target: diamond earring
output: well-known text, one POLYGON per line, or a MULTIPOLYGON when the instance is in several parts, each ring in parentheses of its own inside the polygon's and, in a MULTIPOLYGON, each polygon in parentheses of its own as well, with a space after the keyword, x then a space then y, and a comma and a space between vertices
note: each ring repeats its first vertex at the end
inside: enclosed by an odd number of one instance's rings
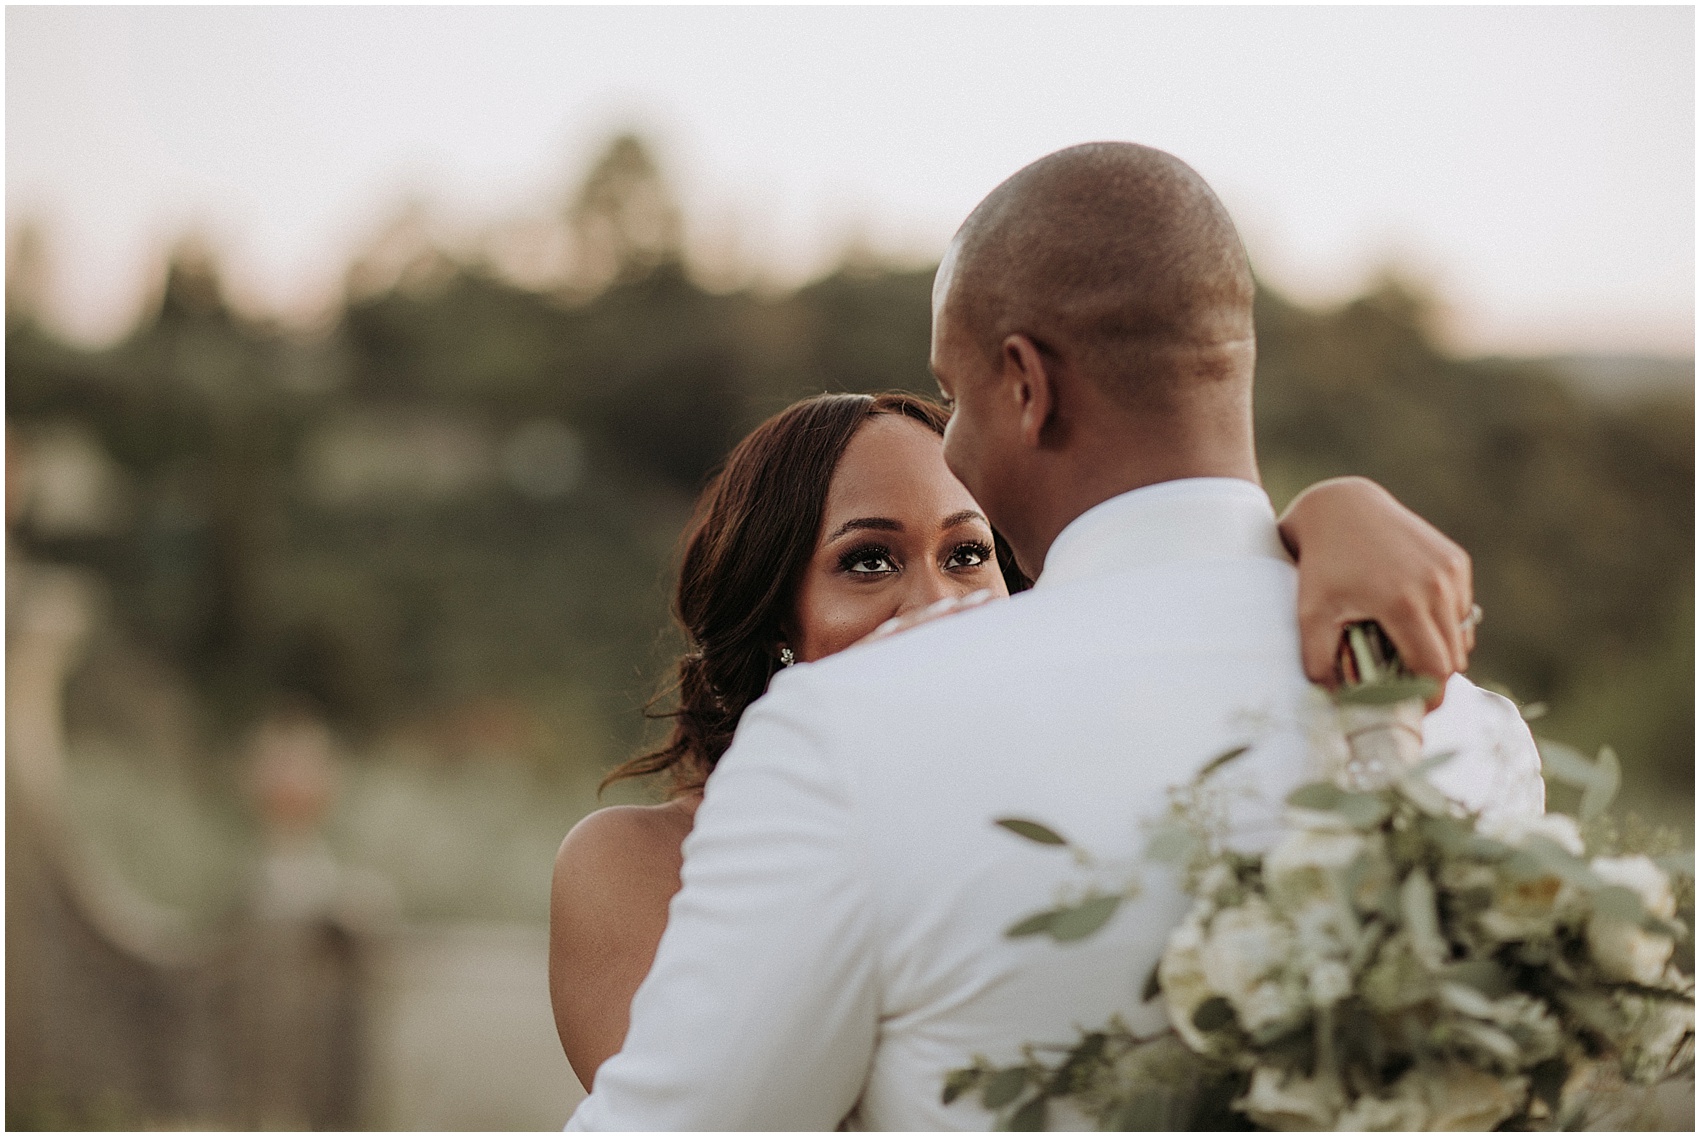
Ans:
POLYGON ((779 650, 778 657, 782 667, 788 667, 794 664, 796 660, 793 650, 788 646, 782 646, 779 650))

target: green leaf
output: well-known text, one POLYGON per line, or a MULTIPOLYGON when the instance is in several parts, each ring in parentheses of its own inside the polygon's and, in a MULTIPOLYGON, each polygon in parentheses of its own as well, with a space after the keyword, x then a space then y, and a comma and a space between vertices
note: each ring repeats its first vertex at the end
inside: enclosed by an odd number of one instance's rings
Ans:
POLYGON ((1144 854, 1147 859, 1171 865, 1186 865, 1200 847, 1200 840, 1190 827, 1180 822, 1171 822, 1160 827, 1149 840, 1144 854))
POLYGON ((1154 963, 1147 977, 1142 989, 1142 1001, 1148 1002, 1158 997, 1162 992, 1159 976, 1160 959, 1158 963, 1154 963))
POLYGON ((1006 1128, 1010 1131, 1043 1131, 1046 1127, 1047 1100, 1043 1095, 1036 1095, 1017 1110, 1009 1119, 1006 1128))
POLYGON ((1653 858, 1654 862, 1665 872, 1671 875, 1693 877, 1695 873, 1695 855, 1693 851, 1682 853, 1673 853, 1653 858))
POLYGON ((1313 782, 1299 787, 1290 793, 1286 800, 1288 805, 1298 808, 1329 812, 1334 811, 1346 793, 1331 782, 1313 782))
POLYGON ((1028 1084, 1028 1069, 1024 1065, 995 1071, 986 1079, 982 1094, 982 1105, 989 1110, 998 1110, 1011 1103, 1021 1094, 1028 1084))
POLYGON ((1548 739, 1540 738, 1536 740, 1542 763, 1543 773, 1547 778, 1580 788, 1591 786, 1599 777, 1595 764, 1579 751, 1567 745, 1548 739))
POLYGON ((1559 1105, 1560 1093, 1569 1075, 1569 1065, 1561 1058, 1553 1058, 1536 1065, 1530 1072, 1531 1088, 1535 1096, 1547 1103, 1550 1109, 1556 1111, 1559 1105))
POLYGON ((953 1070, 947 1074, 942 1095, 942 1104, 949 1105, 979 1082, 983 1074, 983 1069, 979 1067, 966 1067, 953 1070))
POLYGON ((1171 1127, 1169 1123, 1167 1094, 1154 1089, 1139 1092, 1120 1109, 1115 1118, 1114 1128, 1119 1131, 1136 1132, 1140 1131, 1159 1132, 1168 1131, 1171 1127))
POLYGON ((1342 796, 1334 810, 1355 828, 1368 830, 1378 825, 1390 814, 1390 808, 1382 796, 1376 793, 1349 793, 1342 796))
POLYGON ((1591 902, 1595 912, 1610 919, 1621 920, 1628 923, 1639 923, 1646 913, 1639 895, 1631 889, 1616 885, 1609 885, 1593 892, 1591 902))
POLYGON ((1096 897, 1072 908, 1060 910, 1050 923, 1049 933, 1060 942, 1070 942, 1084 938, 1104 926, 1122 902, 1122 897, 1112 895, 1096 897))
POLYGON ((1430 677, 1418 677, 1391 679, 1351 686, 1343 686, 1335 695, 1335 700, 1338 705, 1379 706, 1391 705, 1409 700, 1426 700, 1439 690, 1439 683, 1430 677))
POLYGON ((1202 1032, 1210 1032, 1220 1029, 1234 1022, 1236 1017, 1231 1004, 1222 996, 1213 996, 1199 1005, 1193 1013, 1193 1025, 1202 1032))
POLYGON ((1478 959, 1450 964, 1441 969, 1440 975, 1444 980, 1467 986, 1474 989, 1490 999, 1502 998, 1513 990, 1512 978, 1506 970, 1490 960, 1478 959))
POLYGON ((1451 810, 1449 801, 1444 794, 1425 779, 1406 776, 1401 779, 1398 784, 1400 792, 1414 805, 1420 810, 1433 816, 1450 816, 1451 810))
POLYGON ((1193 781, 1197 783, 1202 781, 1230 762, 1242 756, 1252 748, 1248 745, 1242 745, 1233 748, 1217 756, 1206 763, 1194 777, 1193 781))
POLYGON ((1442 815, 1429 815, 1418 818, 1417 827, 1423 838, 1449 854, 1461 852, 1467 845, 1471 836, 1471 830, 1466 823, 1454 817, 1442 815))
POLYGON ((1579 821, 1586 822, 1596 818, 1608 808, 1618 792, 1621 781, 1621 769, 1615 752, 1609 747, 1602 747, 1595 765, 1596 779, 1584 789, 1578 812, 1579 821))
POLYGON ((1440 930, 1434 887, 1426 872, 1420 867, 1411 871, 1400 888, 1400 908, 1404 919, 1406 931, 1415 954, 1428 968, 1439 968, 1446 960, 1450 949, 1440 930))
POLYGON ((1457 755, 1457 751, 1445 751, 1436 754, 1424 757, 1406 773, 1405 777, 1412 777, 1423 776, 1454 759, 1457 755))
POLYGON ((1042 824, 1029 820, 1017 818, 1002 818, 997 820, 996 824, 1026 839, 1045 845, 1062 846, 1067 844, 1066 839, 1042 824))
POLYGON ((1049 932, 1055 918, 1060 914, 1060 910, 1048 910, 1033 914, 1007 929, 1005 933, 1007 938, 1019 938, 1049 932))
POLYGON ((1533 702, 1519 707, 1519 713, 1525 722, 1531 722, 1543 717, 1548 713, 1549 707, 1543 702, 1533 702))

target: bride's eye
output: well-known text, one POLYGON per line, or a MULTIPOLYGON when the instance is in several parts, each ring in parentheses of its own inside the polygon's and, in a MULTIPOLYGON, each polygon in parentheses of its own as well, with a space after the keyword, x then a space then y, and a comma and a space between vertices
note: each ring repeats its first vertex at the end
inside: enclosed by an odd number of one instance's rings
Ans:
POLYGON ((978 567, 987 563, 992 557, 992 550, 987 545, 977 542, 968 542, 954 548, 943 566, 947 569, 957 569, 978 567))
POLYGON ((874 575, 888 573, 897 571, 897 565, 889 549, 878 545, 869 545, 860 547, 841 556, 839 562, 841 571, 862 575, 874 575))

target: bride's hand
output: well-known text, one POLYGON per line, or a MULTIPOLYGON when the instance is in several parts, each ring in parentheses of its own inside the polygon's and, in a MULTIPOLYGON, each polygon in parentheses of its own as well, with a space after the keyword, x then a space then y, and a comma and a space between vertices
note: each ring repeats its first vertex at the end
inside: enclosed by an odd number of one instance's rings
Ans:
POLYGON ((1473 589, 1469 554, 1377 484, 1357 476, 1319 482, 1296 497, 1281 519, 1281 536, 1300 563, 1298 609, 1304 666, 1309 679, 1331 688, 1338 684, 1337 652, 1344 627, 1359 620, 1379 622, 1409 670, 1438 680, 1443 685, 1430 702, 1430 708, 1439 705, 1447 677, 1465 669, 1474 646, 1473 589))
POLYGON ((940 618, 973 608, 995 598, 996 594, 988 589, 981 589, 962 596, 947 597, 924 608, 889 619, 851 646, 857 646, 878 641, 940 618))

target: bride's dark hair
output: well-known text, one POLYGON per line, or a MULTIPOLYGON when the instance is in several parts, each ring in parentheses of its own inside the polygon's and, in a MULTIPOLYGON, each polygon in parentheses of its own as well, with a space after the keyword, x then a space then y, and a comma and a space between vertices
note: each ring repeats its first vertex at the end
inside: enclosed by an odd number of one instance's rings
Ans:
MULTIPOLYGON (((675 708, 658 716, 674 719, 671 735, 665 745, 624 762, 605 777, 602 783, 666 772, 674 797, 701 787, 730 743, 744 709, 762 695, 777 668, 784 623, 791 617, 797 582, 813 553, 833 473, 856 431, 872 416, 903 415, 942 435, 950 413, 931 400, 905 393, 824 395, 800 401, 762 423, 736 446, 701 495, 685 537, 674 613, 691 646, 678 663, 676 681, 656 701, 676 693, 675 708)), ((996 542, 998 563, 1012 593, 1029 586, 1001 537, 996 542)))

